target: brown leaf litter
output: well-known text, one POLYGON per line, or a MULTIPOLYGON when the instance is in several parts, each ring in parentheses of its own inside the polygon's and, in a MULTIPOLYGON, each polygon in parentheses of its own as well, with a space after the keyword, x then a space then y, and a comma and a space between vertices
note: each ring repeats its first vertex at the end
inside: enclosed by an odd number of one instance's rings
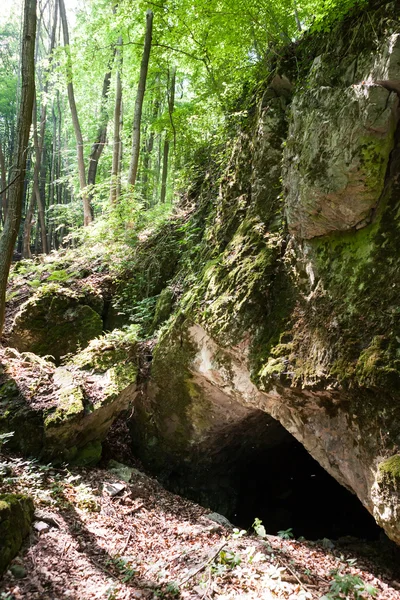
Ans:
MULTIPOLYGON (((134 468, 130 483, 122 481, 107 469, 59 469, 14 457, 3 457, 11 469, 4 477, 0 491, 31 493, 36 505, 35 520, 47 526, 32 529, 28 540, 0 582, 0 598, 10 600, 91 600, 98 599, 113 600, 175 598, 199 600, 316 599, 328 593, 336 571, 340 577, 351 575, 374 587, 379 599, 400 600, 400 579, 375 555, 372 546, 365 546, 366 554, 355 554, 348 548, 335 543, 328 549, 322 543, 281 539, 274 536, 261 537, 222 526, 206 517, 210 511, 167 491, 155 480, 134 468), (107 490, 107 486, 120 484, 118 493, 113 496, 107 490)), ((368 598, 368 592, 361 590, 359 598, 368 598)), ((350 594, 335 597, 356 597, 350 594)))

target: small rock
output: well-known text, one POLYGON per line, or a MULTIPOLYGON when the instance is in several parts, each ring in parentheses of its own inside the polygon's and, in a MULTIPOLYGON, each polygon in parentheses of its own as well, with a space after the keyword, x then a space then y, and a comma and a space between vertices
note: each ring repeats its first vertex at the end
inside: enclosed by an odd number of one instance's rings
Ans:
POLYGON ((16 564, 14 564, 10 566, 10 570, 13 575, 16 579, 23 579, 26 575, 26 569, 20 565, 16 564))
POLYGON ((47 532, 50 528, 49 524, 43 521, 35 521, 33 527, 40 533, 47 532))
POLYGON ((36 509, 34 515, 35 519, 38 521, 46 523, 51 527, 56 528, 60 528, 60 525, 55 516, 51 514, 50 513, 40 509, 36 509))
POLYGON ((133 473, 136 470, 114 460, 110 460, 107 467, 109 471, 115 475, 120 479, 128 483, 131 479, 133 473))
POLYGON ((116 496, 126 488, 126 485, 119 483, 109 483, 107 482, 103 484, 103 489, 112 497, 116 496))
POLYGON ((326 549, 333 549, 335 546, 333 542, 329 539, 327 538, 323 538, 321 542, 321 545, 326 549))
POLYGON ((228 528, 232 528, 233 526, 227 518, 219 513, 214 512, 206 515, 204 516, 209 520, 213 521, 224 527, 228 528))

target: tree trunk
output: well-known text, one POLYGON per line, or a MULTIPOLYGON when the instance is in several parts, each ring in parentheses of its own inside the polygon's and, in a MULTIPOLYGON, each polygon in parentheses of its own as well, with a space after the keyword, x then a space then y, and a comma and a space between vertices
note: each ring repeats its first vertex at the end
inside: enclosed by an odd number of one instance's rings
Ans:
POLYGON ((166 190, 168 170, 169 145, 168 135, 166 132, 165 136, 163 152, 162 174, 161 187, 160 201, 162 204, 165 203, 166 195, 166 190))
MULTIPOLYGON (((36 200, 42 240, 42 253, 48 253, 47 240, 47 235, 45 221, 45 210, 42 198, 40 192, 39 180, 40 176, 42 154, 44 138, 46 118, 46 106, 42 104, 40 130, 40 141, 37 132, 36 111, 36 107, 34 102, 33 117, 33 130, 35 157, 35 161, 33 177, 33 190, 32 194, 33 202, 36 200)), ((30 233, 31 229, 29 219, 26 219, 26 232, 24 232, 24 241, 30 249, 30 233)))
MULTIPOLYGON (((143 160, 143 176, 142 183, 143 195, 147 206, 149 207, 151 204, 149 184, 149 170, 151 166, 151 156, 153 151, 154 145, 155 134, 152 128, 147 140, 146 145, 145 152, 143 160)), ((160 107, 161 102, 159 97, 157 96, 154 101, 153 106, 152 121, 155 121, 157 119, 160 107)))
POLYGON ((149 9, 146 13, 146 30, 144 47, 141 64, 139 80, 135 105, 133 126, 132 147, 131 159, 128 176, 128 182, 131 192, 133 192, 136 180, 138 168, 140 147, 140 132, 142 111, 143 105, 149 61, 151 48, 152 36, 153 12, 149 9))
MULTIPOLYGON (((33 223, 33 215, 36 195, 32 189, 32 194, 30 195, 29 202, 25 212, 25 218, 23 230, 22 243, 22 258, 31 258, 31 234, 33 223)), ((28 200, 29 194, 29 190, 27 190, 27 194, 26 203, 28 200)))
POLYGON ((4 155, 1 140, 0 141, 0 172, 1 190, 4 190, 1 197, 0 211, 1 217, 0 221, 3 223, 5 222, 7 211, 7 193, 6 189, 7 185, 7 176, 4 155))
POLYGON ((78 168, 81 195, 82 197, 84 217, 84 225, 87 226, 93 221, 89 198, 86 188, 86 177, 84 159, 84 155, 83 138, 80 126, 75 99, 72 76, 72 63, 70 51, 69 33, 64 0, 59 0, 60 14, 63 32, 64 41, 64 45, 66 49, 67 65, 67 89, 72 121, 76 139, 78 168))
POLYGON ((24 15, 21 57, 21 81, 22 85, 18 121, 15 155, 11 172, 11 180, 12 184, 9 191, 9 203, 7 216, 3 232, 0 238, 0 336, 3 330, 5 311, 5 298, 7 282, 15 243, 18 233, 21 220, 23 188, 30 128, 31 124, 35 87, 34 55, 35 47, 36 21, 36 0, 24 0, 24 15))
MULTIPOLYGON (((121 78, 122 60, 122 54, 120 48, 117 49, 116 96, 115 100, 114 119, 113 152, 111 179, 110 202, 112 205, 117 203, 119 198, 120 162, 122 153, 121 144, 121 129, 122 107, 122 82, 121 78)), ((120 47, 122 44, 122 39, 120 36, 116 45, 120 47)))
MULTIPOLYGON (((164 143, 163 158, 162 178, 161 189, 160 202, 165 204, 166 196, 167 183, 168 171, 168 167, 169 149, 170 145, 169 140, 169 133, 166 131, 164 143)), ((172 71, 171 83, 170 88, 168 100, 168 107, 171 124, 174 134, 174 143, 175 141, 175 130, 172 118, 172 114, 174 110, 175 96, 176 68, 174 67, 172 71)))
MULTIPOLYGON (((109 64, 110 70, 105 74, 102 91, 100 113, 100 121, 95 142, 92 146, 89 158, 88 174, 87 179, 88 185, 94 185, 96 180, 96 176, 99 159, 103 151, 106 140, 108 121, 108 117, 107 102, 110 88, 111 74, 111 64, 109 64)), ((115 49, 114 55, 115 57, 116 50, 115 49)))

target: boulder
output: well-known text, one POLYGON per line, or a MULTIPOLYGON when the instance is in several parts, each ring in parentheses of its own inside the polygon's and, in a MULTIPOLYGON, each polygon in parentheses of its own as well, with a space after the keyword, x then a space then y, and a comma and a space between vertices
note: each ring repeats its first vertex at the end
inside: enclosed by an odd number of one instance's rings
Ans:
POLYGON ((85 297, 58 284, 45 284, 33 296, 22 305, 14 319, 11 329, 9 344, 22 352, 32 352, 41 356, 51 355, 58 361, 61 357, 74 352, 79 348, 84 348, 90 340, 101 334, 103 327, 102 319, 99 313, 86 303, 85 297))
POLYGON ((56 368, 54 364, 32 354, 24 355, 12 350, 4 351, 2 359, 5 369, 0 385, 0 432, 15 432, 8 443, 8 447, 28 455, 35 455, 47 460, 84 465, 94 464, 100 460, 103 440, 116 417, 132 403, 136 395, 136 378, 137 372, 135 348, 135 333, 129 332, 117 332, 92 341, 86 350, 79 353, 65 366, 56 368), (39 381, 32 396, 31 382, 35 380, 39 381), (9 376, 10 372, 16 373, 13 379, 9 376))
POLYGON ((9 563, 18 553, 22 545, 24 538, 28 535, 33 517, 34 511, 34 506, 31 498, 20 494, 0 494, 0 575, 5 571, 9 563))

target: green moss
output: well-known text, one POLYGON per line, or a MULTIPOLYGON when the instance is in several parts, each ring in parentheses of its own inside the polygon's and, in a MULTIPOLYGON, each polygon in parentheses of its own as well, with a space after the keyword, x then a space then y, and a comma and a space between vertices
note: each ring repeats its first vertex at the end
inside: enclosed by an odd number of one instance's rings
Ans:
POLYGON ((100 461, 102 452, 102 445, 100 441, 95 441, 87 443, 83 448, 78 449, 71 461, 71 463, 77 466, 92 466, 96 464, 100 461))
POLYGON ((177 317, 174 324, 164 333, 155 349, 152 367, 151 383, 154 396, 150 405, 139 405, 135 410, 135 419, 131 426, 133 446, 141 457, 157 471, 161 472, 172 469, 191 455, 194 440, 201 436, 209 421, 210 413, 210 402, 206 397, 201 387, 194 381, 189 368, 196 351, 188 332, 190 322, 177 317))
POLYGON ((378 471, 381 477, 382 478, 386 478, 392 482, 396 482, 396 483, 400 482, 400 455, 398 454, 387 459, 379 464, 378 471))
POLYGON ((154 317, 152 325, 152 329, 155 330, 160 327, 161 324, 167 320, 171 313, 173 304, 174 294, 172 288, 166 287, 159 296, 156 304, 154 317))
POLYGON ((87 348, 73 357, 71 364, 84 370, 92 370, 99 373, 107 373, 108 385, 104 392, 104 396, 103 403, 109 402, 132 383, 135 383, 138 371, 137 360, 137 342, 138 326, 131 326, 122 330, 115 330, 91 341, 87 348))
POLYGON ((58 396, 58 405, 55 411, 48 414, 45 418, 44 424, 46 429, 60 425, 64 422, 75 418, 84 414, 84 395, 80 386, 68 386, 60 390, 58 396))
POLYGON ((32 298, 23 304, 15 320, 10 339, 11 344, 21 351, 33 352, 41 356, 50 355, 59 360, 61 356, 74 352, 79 346, 84 347, 92 339, 101 333, 103 325, 101 317, 90 306, 80 303, 79 295, 54 283, 42 286, 32 298))
POLYGON ((14 558, 20 549, 24 538, 28 535, 34 511, 34 507, 31 498, 20 494, 2 494, 0 497, 0 575, 4 572, 12 558, 14 558))
POLYGON ((277 265, 277 261, 282 241, 280 234, 268 234, 263 224, 257 218, 250 218, 242 221, 224 251, 216 258, 207 262, 203 269, 198 286, 192 289, 184 299, 183 305, 192 317, 197 314, 197 318, 205 324, 214 337, 224 345, 238 343, 244 334, 256 330, 265 316, 265 298, 269 291, 277 265))

